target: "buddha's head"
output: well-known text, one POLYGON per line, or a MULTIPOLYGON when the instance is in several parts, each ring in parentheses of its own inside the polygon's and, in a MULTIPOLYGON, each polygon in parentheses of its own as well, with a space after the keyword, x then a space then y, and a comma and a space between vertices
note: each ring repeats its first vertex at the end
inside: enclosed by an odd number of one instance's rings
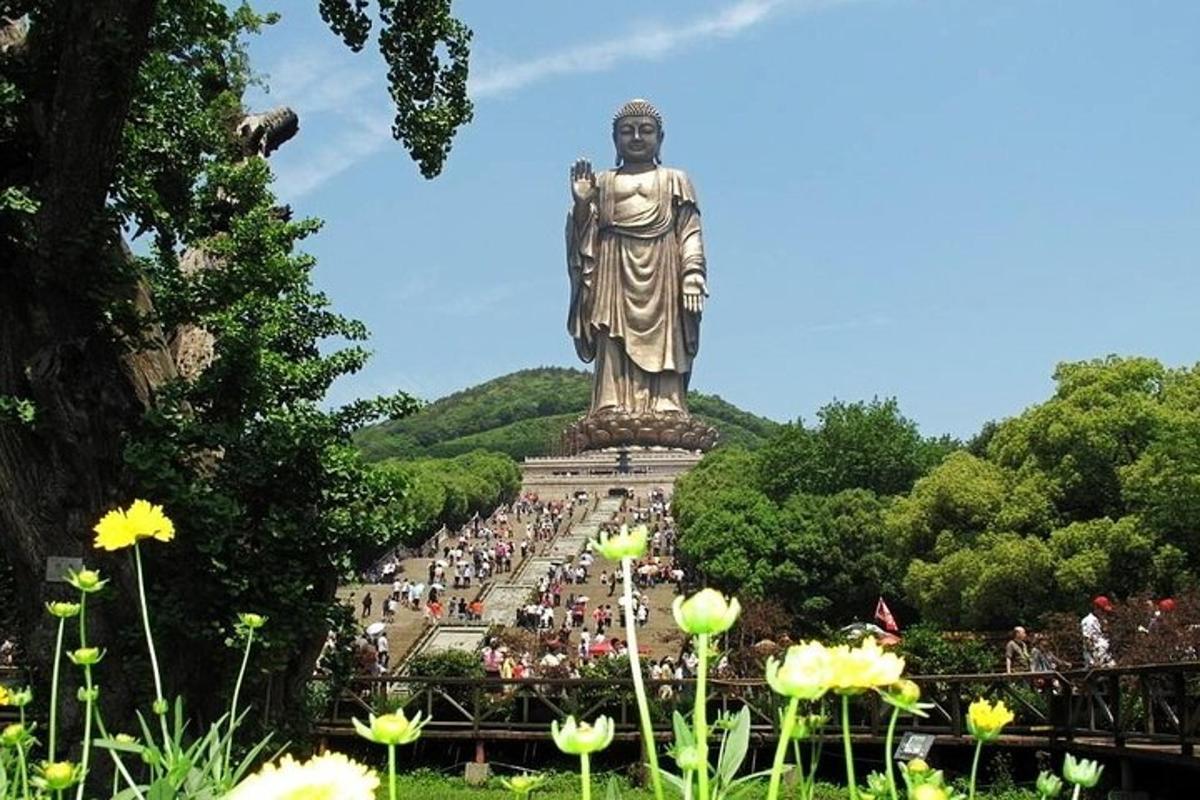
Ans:
POLYGON ((648 101, 641 99, 633 99, 618 110, 613 119, 613 138, 617 153, 617 165, 633 164, 658 163, 660 151, 664 135, 662 116, 648 101))

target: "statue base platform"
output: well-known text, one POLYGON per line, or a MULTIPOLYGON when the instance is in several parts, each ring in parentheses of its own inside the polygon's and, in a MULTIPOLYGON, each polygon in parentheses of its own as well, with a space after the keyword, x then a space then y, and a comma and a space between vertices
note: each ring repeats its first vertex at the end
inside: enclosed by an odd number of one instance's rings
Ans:
POLYGON ((581 454, 544 457, 527 457, 521 465, 523 490, 536 492, 543 497, 574 496, 581 492, 588 492, 589 500, 614 494, 644 496, 652 490, 660 490, 671 495, 676 479, 694 467, 703 458, 699 452, 678 449, 636 447, 623 449, 615 448, 589 451, 581 454))
POLYGON ((624 412, 604 412, 585 416, 568 427, 563 434, 564 450, 572 454, 609 448, 647 447, 699 451, 708 451, 716 445, 719 433, 715 428, 688 414, 632 414, 624 412))

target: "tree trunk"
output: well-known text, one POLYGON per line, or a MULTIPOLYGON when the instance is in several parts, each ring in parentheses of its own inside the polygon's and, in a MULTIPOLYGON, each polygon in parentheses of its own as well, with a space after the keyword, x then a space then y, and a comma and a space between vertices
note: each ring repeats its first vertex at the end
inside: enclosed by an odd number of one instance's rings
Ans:
MULTIPOLYGON (((16 572, 22 644, 27 660, 37 673, 48 674, 53 652, 53 627, 42 606, 45 600, 74 593, 71 588, 45 582, 45 558, 52 555, 81 556, 90 551, 90 530, 103 511, 123 498, 122 436, 144 410, 123 360, 122 345, 106 321, 107 303, 123 294, 132 300, 134 289, 118 268, 118 232, 105 211, 137 71, 144 56, 156 7, 155 0, 76 0, 60 3, 34 22, 28 41, 37 92, 28 99, 44 131, 37 160, 31 165, 31 189, 40 206, 33 219, 32 247, 23 249, 6 242, 0 264, 0 394, 29 399, 35 404, 36 420, 31 426, 0 422, 0 541, 16 572)), ((126 611, 119 602, 88 610, 92 639, 112 647, 126 611)), ((115 710, 129 698, 130 688, 121 669, 109 668, 102 697, 115 710)), ((130 588, 128 568, 87 557, 114 575, 123 594, 130 588)))

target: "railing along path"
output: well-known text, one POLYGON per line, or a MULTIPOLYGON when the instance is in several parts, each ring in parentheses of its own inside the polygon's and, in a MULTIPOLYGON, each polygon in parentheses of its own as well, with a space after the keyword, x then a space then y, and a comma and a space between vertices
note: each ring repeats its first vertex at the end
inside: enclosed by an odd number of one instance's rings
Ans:
MULTIPOLYGON (((1002 744, 1168 759, 1200 766, 1194 752, 1200 732, 1200 661, 1190 662, 1068 672, 910 676, 922 689, 922 701, 933 704, 926 719, 902 715, 896 730, 934 734, 940 742, 967 743, 966 713, 970 703, 978 697, 1004 700, 1017 717, 1005 730, 1002 744)), ((550 721, 571 715, 588 720, 605 713, 616 721, 617 739, 638 739, 637 709, 631 679, 611 680, 533 678, 520 680, 381 676, 358 679, 335 697, 317 731, 324 736, 354 735, 351 719, 385 708, 424 713, 430 719, 423 738, 486 741, 547 741, 550 721)), ((752 718, 752 734, 760 744, 775 738, 780 700, 761 679, 709 680, 707 698, 710 718, 748 708, 752 718)), ((647 681, 656 738, 667 741, 671 735, 671 711, 689 712, 694 704, 695 681, 647 681)), ((881 741, 892 709, 871 692, 852 701, 851 731, 858 740, 881 741)), ((825 736, 836 736, 839 729, 830 725, 825 736)))

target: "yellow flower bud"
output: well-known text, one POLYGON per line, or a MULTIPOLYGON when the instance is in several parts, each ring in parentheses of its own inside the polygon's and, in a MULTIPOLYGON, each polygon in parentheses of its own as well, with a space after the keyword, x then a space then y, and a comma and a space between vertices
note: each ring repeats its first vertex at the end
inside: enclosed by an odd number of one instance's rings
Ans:
POLYGON ((20 723, 12 723, 3 728, 0 732, 0 745, 15 747, 23 741, 26 735, 26 731, 25 726, 20 723))
POLYGON ((46 603, 46 608, 51 615, 62 619, 66 619, 76 617, 80 612, 81 608, 80 604, 76 603, 60 601, 46 603))
POLYGON ((360 736, 378 744, 387 745, 406 745, 416 741, 428 719, 423 720, 419 711, 410 721, 401 710, 396 712, 377 716, 370 714, 368 727, 355 718, 352 722, 360 736))
POLYGON ((678 595, 673 602, 672 609, 676 623, 681 630, 692 635, 713 635, 725 632, 732 626, 740 611, 740 602, 735 598, 728 600, 719 592, 710 588, 706 588, 686 599, 678 595))
POLYGON ((639 558, 645 554, 647 547, 648 530, 644 525, 637 526, 631 530, 626 525, 622 525, 618 534, 611 535, 606 531, 601 532, 598 539, 595 543, 595 549, 608 560, 619 561, 625 558, 639 558))
POLYGON ((605 749, 612 741, 615 731, 615 726, 610 718, 602 715, 592 725, 585 722, 577 723, 573 716, 569 716, 560 729, 557 719, 552 722, 551 729, 552 737, 559 749, 565 753, 575 755, 589 754, 605 749))
POLYGON ((238 614, 239 621, 242 627, 248 630, 257 630, 267 623, 268 617, 255 613, 245 612, 238 614))
POLYGON ((75 784, 79 778, 79 770, 76 765, 68 761, 61 762, 44 762, 40 768, 40 782, 47 789, 51 791, 62 791, 75 784))
POLYGON ((948 796, 944 787, 933 783, 923 783, 913 789, 911 796, 912 800, 948 800, 948 796))
POLYGON ((66 577, 67 582, 83 593, 94 593, 99 591, 109 582, 106 580, 101 580, 99 572, 89 569, 84 569, 77 572, 73 571, 69 571, 66 577))
POLYGON ((1063 777, 1069 782, 1083 788, 1092 788, 1098 783, 1104 768, 1096 760, 1082 759, 1076 760, 1071 754, 1067 754, 1064 759, 1063 770, 1063 777))
POLYGON ((79 666, 89 666, 97 664, 102 658, 104 653, 98 647, 82 647, 68 654, 68 658, 75 664, 79 666))

